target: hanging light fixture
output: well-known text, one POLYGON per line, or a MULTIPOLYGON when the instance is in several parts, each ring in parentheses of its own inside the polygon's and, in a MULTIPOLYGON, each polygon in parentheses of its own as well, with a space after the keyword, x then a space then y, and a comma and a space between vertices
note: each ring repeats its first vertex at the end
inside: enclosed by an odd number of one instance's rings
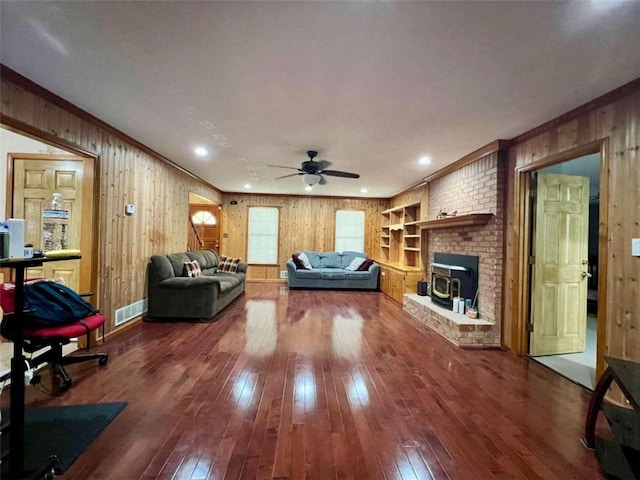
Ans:
POLYGON ((321 179, 321 175, 317 174, 304 174, 302 176, 304 184, 311 187, 319 183, 321 179))

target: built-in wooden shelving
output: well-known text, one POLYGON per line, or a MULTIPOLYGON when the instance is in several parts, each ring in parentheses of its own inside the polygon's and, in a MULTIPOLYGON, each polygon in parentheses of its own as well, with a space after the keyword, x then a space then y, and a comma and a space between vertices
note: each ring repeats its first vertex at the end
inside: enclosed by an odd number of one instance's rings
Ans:
POLYGON ((415 222, 421 229, 440 229, 458 227, 469 227, 486 225, 493 216, 493 213, 475 213, 473 214, 468 214, 442 218, 440 219, 426 220, 415 222))
POLYGON ((380 260, 408 267, 420 267, 421 262, 420 251, 420 241, 421 237, 418 223, 420 216, 420 203, 412 203, 391 208, 382 212, 383 220, 382 224, 380 260))

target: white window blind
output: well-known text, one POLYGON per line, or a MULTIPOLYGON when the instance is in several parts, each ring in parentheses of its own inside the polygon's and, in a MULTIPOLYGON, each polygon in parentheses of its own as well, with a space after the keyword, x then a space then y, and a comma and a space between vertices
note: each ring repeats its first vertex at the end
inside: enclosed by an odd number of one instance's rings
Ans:
POLYGON ((335 251, 353 251, 364 252, 365 215, 364 211, 352 210, 337 210, 336 215, 335 242, 335 251))
POLYGON ((271 207, 249 207, 248 218, 248 263, 253 264, 278 264, 278 240, 279 218, 279 209, 271 207))

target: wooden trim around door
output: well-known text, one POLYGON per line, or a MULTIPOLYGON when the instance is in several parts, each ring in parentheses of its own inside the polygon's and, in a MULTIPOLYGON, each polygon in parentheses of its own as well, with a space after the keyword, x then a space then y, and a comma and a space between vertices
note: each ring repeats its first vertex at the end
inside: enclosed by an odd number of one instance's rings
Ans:
MULTIPOLYGON (((7 192, 6 213, 7 219, 13 210, 13 188, 14 158, 29 159, 40 159, 44 157, 53 160, 65 160, 82 161, 83 167, 82 185, 83 193, 83 210, 81 223, 90 227, 82 229, 80 249, 82 253, 79 268, 79 288, 81 292, 96 292, 97 280, 97 257, 98 248, 96 239, 98 212, 99 189, 94 188, 98 164, 98 158, 94 156, 80 155, 70 152, 66 154, 19 153, 15 156, 10 154, 7 163, 7 192)), ((91 300, 97 304, 98 297, 94 296, 91 300)))
POLYGON ((609 163, 608 152, 608 137, 548 157, 515 169, 514 174, 514 246, 515 250, 513 260, 514 281, 512 293, 513 309, 512 345, 514 353, 525 356, 528 352, 528 332, 527 325, 530 315, 530 298, 529 255, 531 244, 530 238, 531 230, 531 187, 530 183, 531 173, 542 168, 590 154, 600 154, 600 175, 599 186, 600 190, 599 213, 600 217, 598 253, 598 294, 596 379, 604 372, 604 351, 606 336, 607 311, 606 304, 608 246, 608 167, 609 163))

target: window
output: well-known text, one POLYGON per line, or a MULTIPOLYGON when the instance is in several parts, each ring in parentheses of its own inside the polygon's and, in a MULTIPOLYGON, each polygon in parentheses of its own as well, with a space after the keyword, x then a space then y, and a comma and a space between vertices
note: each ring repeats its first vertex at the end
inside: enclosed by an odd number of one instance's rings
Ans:
POLYGON ((364 252, 364 237, 365 215, 364 211, 348 210, 336 210, 336 216, 335 239, 335 251, 351 251, 364 252))
POLYGON ((191 218, 193 225, 216 225, 216 217, 210 212, 201 210, 194 213, 191 218))
POLYGON ((249 207, 248 220, 248 245, 247 262, 251 264, 278 264, 278 240, 279 218, 279 209, 271 207, 249 207))

